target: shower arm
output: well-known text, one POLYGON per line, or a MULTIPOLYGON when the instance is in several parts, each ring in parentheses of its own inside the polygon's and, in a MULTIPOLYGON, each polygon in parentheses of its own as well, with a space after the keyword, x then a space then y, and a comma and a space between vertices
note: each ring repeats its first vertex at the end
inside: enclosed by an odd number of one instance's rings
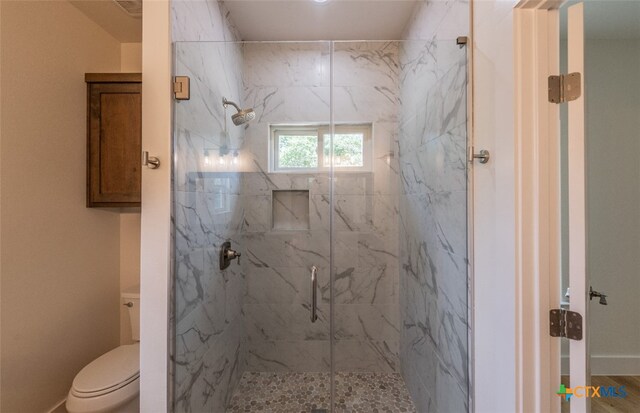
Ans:
POLYGON ((236 108, 237 112, 241 112, 241 108, 235 103, 226 99, 224 96, 222 99, 223 106, 226 107, 229 105, 231 105, 236 108))

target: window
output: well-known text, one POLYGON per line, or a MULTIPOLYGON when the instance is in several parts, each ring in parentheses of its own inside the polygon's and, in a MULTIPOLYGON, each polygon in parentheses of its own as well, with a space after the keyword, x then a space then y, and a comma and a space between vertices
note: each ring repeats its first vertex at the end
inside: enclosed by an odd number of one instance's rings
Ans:
MULTIPOLYGON (((329 125, 271 125, 270 166, 271 171, 294 172, 305 172, 329 169, 331 165, 331 154, 332 150, 331 129, 329 125)), ((370 171, 372 160, 371 124, 360 124, 354 125, 342 124, 335 126, 335 131, 333 143, 333 168, 340 171, 370 171)))

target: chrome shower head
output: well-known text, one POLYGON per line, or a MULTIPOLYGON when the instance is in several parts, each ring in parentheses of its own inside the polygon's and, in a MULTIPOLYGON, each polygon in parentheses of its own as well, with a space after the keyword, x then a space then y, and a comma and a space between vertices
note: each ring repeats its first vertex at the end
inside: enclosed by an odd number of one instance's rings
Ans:
POLYGON ((228 105, 232 105, 237 110, 236 114, 232 115, 232 120, 235 125, 239 126, 245 123, 249 122, 254 119, 256 115, 253 108, 242 109, 235 103, 226 99, 227 98, 223 97, 222 101, 224 108, 228 105))

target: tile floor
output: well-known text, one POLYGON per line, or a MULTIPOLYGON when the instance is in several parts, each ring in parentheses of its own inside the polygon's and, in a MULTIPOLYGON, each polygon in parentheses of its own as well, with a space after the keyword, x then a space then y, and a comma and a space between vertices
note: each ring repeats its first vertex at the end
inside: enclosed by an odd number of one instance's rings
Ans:
MULTIPOLYGON (((326 409, 329 413, 330 393, 330 373, 283 373, 245 372, 242 377, 227 408, 227 413, 249 412, 278 413, 309 413, 316 409, 326 409)), ((337 372, 336 377, 336 413, 379 413, 416 412, 403 380, 400 374, 337 372)))

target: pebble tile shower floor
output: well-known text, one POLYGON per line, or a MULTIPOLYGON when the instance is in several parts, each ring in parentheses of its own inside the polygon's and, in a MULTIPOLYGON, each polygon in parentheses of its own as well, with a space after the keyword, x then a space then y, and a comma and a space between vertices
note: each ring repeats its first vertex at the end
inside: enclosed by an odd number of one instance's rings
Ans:
MULTIPOLYGON (((245 372, 242 377, 229 404, 227 412, 231 413, 248 412, 279 413, 310 413, 314 409, 326 409, 329 413, 330 393, 330 373, 289 373, 245 372)), ((336 413, 379 413, 416 412, 404 382, 400 374, 370 373, 355 373, 337 372, 336 377, 336 413)))

